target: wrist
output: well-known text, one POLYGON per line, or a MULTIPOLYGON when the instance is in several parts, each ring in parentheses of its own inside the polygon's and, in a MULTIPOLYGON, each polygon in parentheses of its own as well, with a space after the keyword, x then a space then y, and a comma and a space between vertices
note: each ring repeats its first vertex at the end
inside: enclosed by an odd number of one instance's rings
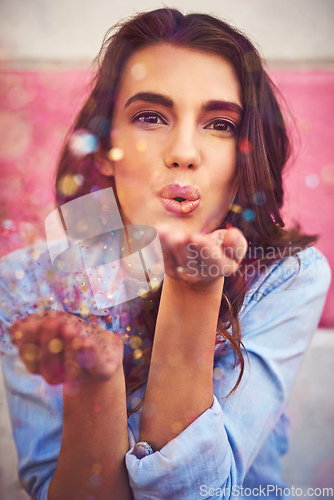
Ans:
POLYGON ((210 296, 210 297, 214 296, 221 297, 223 291, 224 281, 224 276, 220 276, 214 280, 209 282, 205 281, 199 282, 194 282, 190 283, 183 280, 174 278, 166 274, 164 280, 163 287, 173 289, 176 293, 182 296, 184 293, 196 295, 200 297, 210 296))

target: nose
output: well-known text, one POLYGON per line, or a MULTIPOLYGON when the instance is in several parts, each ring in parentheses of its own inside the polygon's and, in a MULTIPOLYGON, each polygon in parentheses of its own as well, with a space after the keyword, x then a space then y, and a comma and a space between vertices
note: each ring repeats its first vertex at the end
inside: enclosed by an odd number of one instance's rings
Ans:
POLYGON ((200 154, 198 138, 196 135, 196 131, 191 127, 183 127, 179 126, 174 129, 169 138, 165 151, 165 163, 168 168, 174 168, 197 169, 200 163, 200 154))

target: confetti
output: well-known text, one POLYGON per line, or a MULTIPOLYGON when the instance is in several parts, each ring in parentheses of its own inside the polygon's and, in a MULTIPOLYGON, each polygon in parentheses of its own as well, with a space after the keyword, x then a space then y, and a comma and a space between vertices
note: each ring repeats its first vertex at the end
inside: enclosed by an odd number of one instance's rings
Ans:
POLYGON ((89 307, 86 305, 80 305, 80 315, 83 317, 87 317, 89 314, 89 307))

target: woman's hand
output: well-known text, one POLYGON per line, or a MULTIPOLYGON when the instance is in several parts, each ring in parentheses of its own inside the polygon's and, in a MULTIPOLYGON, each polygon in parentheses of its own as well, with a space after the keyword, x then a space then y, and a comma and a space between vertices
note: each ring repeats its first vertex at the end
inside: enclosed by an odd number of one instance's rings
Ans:
POLYGON ((165 272, 169 276, 174 279, 180 280, 190 285, 206 285, 211 283, 224 276, 228 276, 236 272, 247 250, 247 242, 240 229, 234 228, 217 230, 208 234, 199 233, 191 236, 187 236, 180 233, 171 233, 166 226, 158 226, 158 231, 164 257, 165 272))
POLYGON ((93 324, 88 323, 77 316, 61 312, 51 312, 43 315, 33 314, 22 320, 17 321, 11 326, 9 331, 14 344, 18 347, 20 356, 29 372, 42 375, 47 382, 51 384, 65 383, 76 380, 80 382, 101 381, 110 379, 122 365, 123 355, 123 343, 117 335, 93 324))

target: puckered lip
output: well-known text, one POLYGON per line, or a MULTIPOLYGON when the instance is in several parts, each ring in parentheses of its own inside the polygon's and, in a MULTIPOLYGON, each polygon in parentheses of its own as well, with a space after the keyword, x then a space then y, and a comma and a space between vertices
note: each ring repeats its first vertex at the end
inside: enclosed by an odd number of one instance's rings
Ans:
POLYGON ((171 199, 180 198, 176 201, 182 201, 181 199, 188 201, 198 201, 201 197, 199 190, 195 187, 190 185, 182 186, 178 184, 174 183, 165 186, 161 189, 159 195, 163 198, 167 199, 171 199))

